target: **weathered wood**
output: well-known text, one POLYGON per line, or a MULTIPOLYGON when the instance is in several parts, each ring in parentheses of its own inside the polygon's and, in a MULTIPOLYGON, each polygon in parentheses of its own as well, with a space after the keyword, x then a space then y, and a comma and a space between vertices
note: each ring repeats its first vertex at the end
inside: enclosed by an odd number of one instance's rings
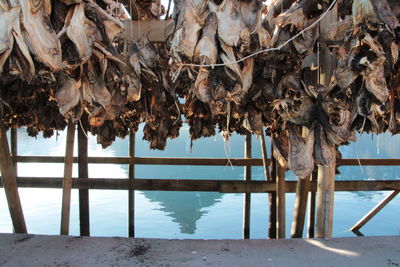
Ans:
MULTIPOLYGON (((62 184, 63 191, 62 198, 61 220, 60 231, 60 235, 68 235, 69 233, 70 212, 72 181, 73 160, 73 156, 75 133, 75 124, 69 122, 67 132, 66 147, 64 167, 64 176, 62 184)), ((82 179, 83 180, 90 180, 88 179, 82 179)))
POLYGON ((316 233, 315 237, 320 238, 329 238, 332 236, 333 216, 334 190, 334 176, 335 168, 332 166, 325 166, 319 165, 318 168, 317 196, 316 203, 316 233))
POLYGON ((9 210, 13 225, 14 233, 27 233, 27 231, 23 212, 19 196, 16 179, 16 175, 8 144, 5 127, 2 120, 0 118, 0 168, 2 176, 2 185, 4 185, 4 189, 6 197, 8 204, 9 210))
MULTIPOLYGON (((88 144, 87 133, 82 127, 78 127, 78 169, 79 179, 85 179, 89 178, 88 167, 88 144)), ((89 203, 89 191, 86 189, 79 189, 79 208, 80 230, 80 236, 90 236, 90 226, 89 203)))
POLYGON ((304 179, 298 178, 297 183, 296 192, 296 196, 295 200, 293 218, 292 222, 291 237, 294 238, 302 238, 303 234, 305 220, 307 205, 308 195, 310 187, 310 176, 304 179))
MULTIPOLYGON (((244 196, 244 202, 243 223, 243 238, 245 239, 249 239, 250 235, 250 230, 251 198, 251 193, 245 193, 244 196)), ((244 150, 245 158, 247 159, 251 158, 252 154, 252 148, 251 139, 252 137, 250 133, 248 133, 245 138, 244 150)), ((248 182, 251 181, 251 177, 252 175, 251 170, 251 166, 245 166, 244 169, 244 181, 248 182)))
POLYGON ((172 34, 174 25, 173 20, 169 19, 170 20, 152 20, 148 21, 130 20, 125 21, 125 37, 129 40, 133 40, 137 41, 143 36, 147 36, 150 42, 155 42, 160 43, 165 41, 168 36, 172 34))
MULTIPOLYGON (((276 184, 273 182, 252 180, 248 182, 237 180, 207 180, 173 179, 145 179, 135 178, 135 190, 164 191, 196 191, 209 192, 232 193, 272 193, 276 192, 276 184)), ((387 191, 400 190, 400 180, 384 180, 378 181, 353 180, 349 181, 335 181, 335 192, 374 191, 387 191)), ((72 188, 77 189, 98 189, 121 190, 129 190, 129 179, 117 179, 101 178, 79 179, 73 178, 72 188)), ((45 178, 31 177, 17 177, 17 183, 18 187, 27 188, 62 188, 62 178, 54 177, 45 178)), ((297 181, 286 181, 286 193, 296 193, 297 181)), ((316 193, 317 186, 317 182, 311 182, 310 191, 316 193)), ((0 181, 0 187, 3 187, 3 183, 0 181)))
MULTIPOLYGON (((17 156, 18 152, 18 142, 17 133, 17 129, 13 128, 10 129, 10 134, 11 152, 11 156, 17 156)), ((13 164, 16 177, 18 174, 18 172, 17 163, 14 157, 13 158, 13 164)))
POLYGON ((277 223, 276 221, 277 229, 277 237, 278 239, 282 239, 286 238, 286 187, 285 174, 285 170, 277 164, 276 186, 277 202, 276 210, 277 214, 277 223))
MULTIPOLYGON (((128 201, 128 236, 131 237, 135 237, 135 183, 135 166, 131 163, 128 168, 128 176, 130 183, 129 182, 128 201)), ((130 133, 129 140, 129 156, 134 158, 135 154, 135 134, 133 131, 130 133)))
MULTIPOLYGON (((276 239, 277 235, 277 214, 276 210, 277 206, 276 200, 277 202, 276 191, 268 193, 270 194, 269 195, 269 202, 268 200, 269 206, 269 216, 268 233, 268 237, 271 239, 276 239)), ((273 154, 271 153, 272 162, 271 171, 271 181, 268 181, 275 184, 276 183, 277 169, 277 160, 273 158, 273 154)), ((271 146, 271 152, 272 150, 272 144, 271 146)), ((276 186, 275 189, 276 190, 276 186)))
POLYGON ((400 191, 393 191, 392 193, 387 196, 379 203, 369 212, 353 226, 353 227, 349 229, 354 232, 359 232, 360 229, 368 222, 380 211, 391 201, 400 193, 400 191))
MULTIPOLYGON (((308 233, 307 237, 310 238, 314 238, 315 234, 315 228, 316 200, 316 192, 310 191, 309 194, 309 199, 308 218, 308 233)), ((315 168, 311 176, 311 183, 316 183, 317 181, 318 174, 318 170, 315 168)))
POLYGON ((266 143, 265 138, 263 130, 262 133, 260 136, 260 144, 261 148, 264 171, 264 179, 268 181, 271 181, 271 176, 269 166, 270 160, 268 160, 268 156, 266 147, 266 143))
MULTIPOLYGON (((147 165, 172 165, 211 166, 225 166, 229 165, 236 166, 263 166, 264 163, 262 158, 253 158, 249 159, 239 158, 228 159, 222 158, 170 158, 148 157, 135 157, 131 158, 127 157, 88 157, 88 164, 124 164, 147 165)), ((360 164, 364 166, 400 166, 400 159, 339 159, 336 166, 359 166, 360 164)), ((16 162, 25 163, 64 163, 64 157, 56 156, 13 156, 13 158, 16 162)), ((78 163, 78 158, 74 157, 74 163, 78 163)), ((269 166, 271 163, 270 159, 266 159, 269 166)))

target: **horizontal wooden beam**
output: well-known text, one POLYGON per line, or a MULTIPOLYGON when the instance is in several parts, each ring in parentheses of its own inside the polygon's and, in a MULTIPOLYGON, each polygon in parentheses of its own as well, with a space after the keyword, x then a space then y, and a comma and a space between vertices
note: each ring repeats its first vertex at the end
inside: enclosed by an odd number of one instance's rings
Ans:
MULTIPOLYGON (((124 164, 147 165, 181 165, 204 166, 227 166, 232 164, 234 166, 263 166, 263 160, 260 158, 253 158, 249 159, 239 158, 230 159, 224 158, 171 158, 149 157, 88 157, 88 163, 95 164, 124 164)), ((363 166, 400 166, 400 159, 342 159, 338 161, 338 166, 359 166, 360 164, 363 166)), ((50 156, 13 156, 13 158, 16 162, 23 163, 64 163, 64 157, 60 156, 56 157, 50 156)), ((74 159, 74 163, 78 162, 77 156, 74 159)), ((270 165, 270 160, 268 159, 266 164, 270 165)))
MULTIPOLYGON (((228 180, 200 180, 178 179, 134 179, 135 190, 150 191, 201 191, 210 192, 233 193, 269 193, 277 191, 275 183, 263 180, 258 181, 228 180)), ((354 180, 352 181, 335 181, 335 191, 381 191, 400 190, 400 180, 377 180, 373 181, 354 180)), ((77 189, 97 189, 120 190, 128 190, 130 183, 129 179, 115 179, 93 178, 88 179, 82 178, 73 178, 72 188, 77 189)), ((19 187, 36 188, 61 188, 62 178, 48 178, 26 177, 17 177, 17 184, 19 187)), ((286 193, 292 193, 296 192, 296 181, 286 181, 286 193)), ((311 182, 310 191, 316 192, 316 182, 311 182)), ((0 187, 4 187, 1 182, 0 187)))

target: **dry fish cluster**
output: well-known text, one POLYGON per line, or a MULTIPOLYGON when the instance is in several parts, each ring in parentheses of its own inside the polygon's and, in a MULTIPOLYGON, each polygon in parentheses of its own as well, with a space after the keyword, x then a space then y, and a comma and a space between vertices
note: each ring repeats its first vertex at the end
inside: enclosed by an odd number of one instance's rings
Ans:
POLYGON ((138 20, 156 20, 166 13, 159 0, 130 1, 126 7, 113 0, 0 0, 0 96, 2 116, 8 127, 27 126, 32 136, 43 130, 46 136, 51 135, 53 130, 65 128, 66 120, 78 121, 96 135, 103 146, 111 144, 117 136, 124 137, 131 131, 137 131, 139 123, 144 122, 144 137, 153 149, 164 149, 167 138, 178 137, 183 115, 189 125, 192 140, 215 135, 217 128, 226 139, 234 132, 261 134, 265 128, 272 139, 275 157, 283 167, 292 169, 299 177, 308 177, 316 164, 328 165, 338 156, 337 147, 355 140, 355 131, 379 133, 388 130, 394 134, 400 131, 399 49, 400 31, 400 4, 394 0, 298 0, 174 0, 174 31, 163 44, 153 44, 144 36, 138 42, 124 39, 122 20, 131 17, 138 20), (307 63, 320 50, 330 51, 336 58, 331 79, 321 84, 315 76, 315 64, 307 63), (337 7, 338 21, 327 28, 319 28, 319 22, 333 6, 337 7))

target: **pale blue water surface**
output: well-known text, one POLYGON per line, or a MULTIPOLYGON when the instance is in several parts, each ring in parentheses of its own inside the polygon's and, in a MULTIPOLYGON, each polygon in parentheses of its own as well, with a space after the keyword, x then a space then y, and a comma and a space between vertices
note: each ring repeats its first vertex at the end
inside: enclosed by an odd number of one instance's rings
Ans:
MULTIPOLYGON (((243 194, 225 194, 202 192, 177 192, 137 191, 135 196, 136 218, 136 236, 156 238, 240 239, 242 235, 243 194)), ((142 128, 136 136, 136 155, 150 157, 197 157, 234 158, 243 157, 244 136, 233 135, 228 144, 219 136, 195 141, 191 153, 188 127, 181 128, 179 139, 169 140, 165 151, 150 151, 147 142, 142 141, 142 128)), ((90 218, 91 236, 127 236, 127 221, 128 193, 124 191, 102 190, 90 190, 90 218)), ((19 190, 26 221, 29 232, 35 234, 59 234, 61 209, 61 189, 40 189, 20 188, 19 190)), ((390 192, 339 192, 335 194, 334 227, 334 237, 355 235, 347 230, 390 192)), ((137 178, 179 179, 243 179, 243 167, 161 166, 137 165, 135 174, 137 178)), ((386 134, 380 136, 362 135, 356 143, 341 148, 343 158, 399 158, 400 137, 386 134)), ((18 154, 23 155, 41 155, 62 156, 65 151, 65 133, 60 131, 59 136, 48 139, 28 137, 22 128, 18 133, 18 154)), ((362 233, 367 236, 380 235, 400 235, 400 196, 398 196, 367 224, 362 229, 362 233)), ((340 168, 341 174, 336 178, 349 180, 364 179, 400 179, 400 167, 381 167, 358 166, 340 168)), ((267 194, 252 194, 251 211, 251 238, 267 238, 268 215, 267 194)), ((63 177, 63 164, 44 164, 18 163, 18 176, 63 177)), ((89 136, 89 156, 126 156, 128 152, 128 140, 118 140, 110 147, 104 150, 96 142, 96 137, 89 136)), ((127 166, 89 164, 89 174, 91 178, 127 178, 127 166)), ((0 232, 12 233, 12 226, 3 189, 0 189, 0 232)), ((78 190, 72 190, 70 234, 79 236, 78 190)), ((293 210, 294 194, 287 194, 287 234, 290 230, 293 210)), ((263 180, 263 167, 252 167, 254 180, 263 180)), ((261 157, 259 140, 253 137, 253 157, 261 157)), ((77 166, 74 164, 74 177, 77 177, 77 166)), ((288 179, 295 180, 293 174, 289 172, 288 179)))

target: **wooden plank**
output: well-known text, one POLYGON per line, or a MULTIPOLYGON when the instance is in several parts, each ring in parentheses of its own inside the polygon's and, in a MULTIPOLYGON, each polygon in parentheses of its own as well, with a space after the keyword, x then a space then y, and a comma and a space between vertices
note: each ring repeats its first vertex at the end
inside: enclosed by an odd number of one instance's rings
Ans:
POLYGON ((349 229, 354 232, 359 232, 360 229, 368 222, 380 211, 391 201, 398 195, 400 191, 393 191, 392 193, 387 196, 379 203, 369 212, 353 226, 353 227, 349 229))
POLYGON ((2 185, 4 185, 4 189, 6 197, 8 204, 9 210, 13 225, 14 232, 26 234, 27 232, 24 216, 19 196, 16 179, 16 175, 8 144, 5 127, 2 120, 0 118, 0 168, 2 176, 2 185))
POLYGON ((304 179, 298 178, 297 183, 296 192, 296 196, 295 200, 293 218, 292 222, 291 237, 294 238, 302 238, 303 234, 305 220, 307 204, 309 190, 310 188, 310 176, 304 179))
POLYGON ((277 238, 280 239, 285 239, 286 237, 286 194, 285 196, 286 191, 285 170, 277 164, 276 188, 277 200, 276 213, 277 211, 277 223, 276 221, 277 229, 277 238))
POLYGON ((264 174, 264 179, 267 181, 271 181, 271 176, 270 172, 269 167, 270 160, 268 160, 265 137, 264 135, 264 131, 262 131, 262 133, 260 136, 260 144, 261 148, 263 165, 264 169, 263 168, 264 174))
MULTIPOLYGON (((245 239, 249 239, 250 237, 250 225, 251 203, 251 193, 245 193, 244 196, 244 202, 243 223, 243 238, 245 239)), ((247 159, 251 158, 252 151, 251 140, 252 137, 250 133, 248 133, 245 138, 244 150, 245 158, 247 159)), ((251 177, 252 175, 251 170, 251 166, 245 166, 244 169, 244 181, 248 182, 251 181, 251 177)))
MULTIPOLYGON (((128 236, 131 237, 135 237, 135 189, 134 185, 135 181, 135 165, 131 164, 130 164, 128 168, 128 176, 130 183, 129 182, 128 201, 128 236)), ((135 154, 135 134, 132 130, 129 137, 129 156, 134 158, 135 154)))
MULTIPOLYGON (((60 231, 60 235, 69 235, 70 209, 71 196, 72 182, 73 157, 75 133, 75 124, 69 123, 67 128, 66 151, 65 155, 64 172, 64 176, 62 184, 63 191, 62 198, 61 220, 60 231)), ((82 179, 83 180, 90 180, 88 179, 82 179)))
MULTIPOLYGON (((309 199, 308 218, 308 232, 307 237, 310 238, 314 238, 315 234, 315 228, 316 200, 316 192, 310 191, 309 194, 309 199)), ((318 175, 318 170, 316 169, 315 168, 311 176, 311 183, 316 183, 318 175)))
MULTIPOLYGON (((88 146, 87 131, 81 128, 83 127, 78 127, 78 171, 79 179, 89 179, 88 166, 88 146)), ((90 236, 90 226, 89 203, 89 191, 86 189, 79 189, 79 208, 80 230, 80 236, 90 236)))
POLYGON ((167 20, 152 20, 148 21, 128 20, 125 21, 125 35, 128 40, 133 40, 137 41, 143 36, 147 36, 150 42, 155 42, 159 43, 163 42, 173 33, 174 23, 172 19, 167 20))
MULTIPOLYGON (((253 180, 248 182, 237 180, 214 180, 166 179, 145 179, 135 178, 135 190, 174 191, 196 191, 209 192, 232 193, 272 193, 276 192, 276 186, 275 182, 253 180)), ((373 181, 355 180, 349 181, 335 181, 335 192, 342 192, 377 191, 387 191, 400 190, 400 180, 380 180, 373 181)), ((101 178, 81 179, 73 178, 72 188, 77 189, 98 189, 121 190, 129 190, 129 179, 119 179, 101 178)), ((18 187, 29 188, 62 188, 62 178, 56 177, 41 178, 35 177, 17 177, 17 183, 18 187)), ((286 181, 286 193, 296 193, 297 181, 286 181)), ((317 184, 314 180, 310 187, 310 192, 316 192, 317 184)), ((0 187, 3 187, 3 183, 0 181, 0 187)))

